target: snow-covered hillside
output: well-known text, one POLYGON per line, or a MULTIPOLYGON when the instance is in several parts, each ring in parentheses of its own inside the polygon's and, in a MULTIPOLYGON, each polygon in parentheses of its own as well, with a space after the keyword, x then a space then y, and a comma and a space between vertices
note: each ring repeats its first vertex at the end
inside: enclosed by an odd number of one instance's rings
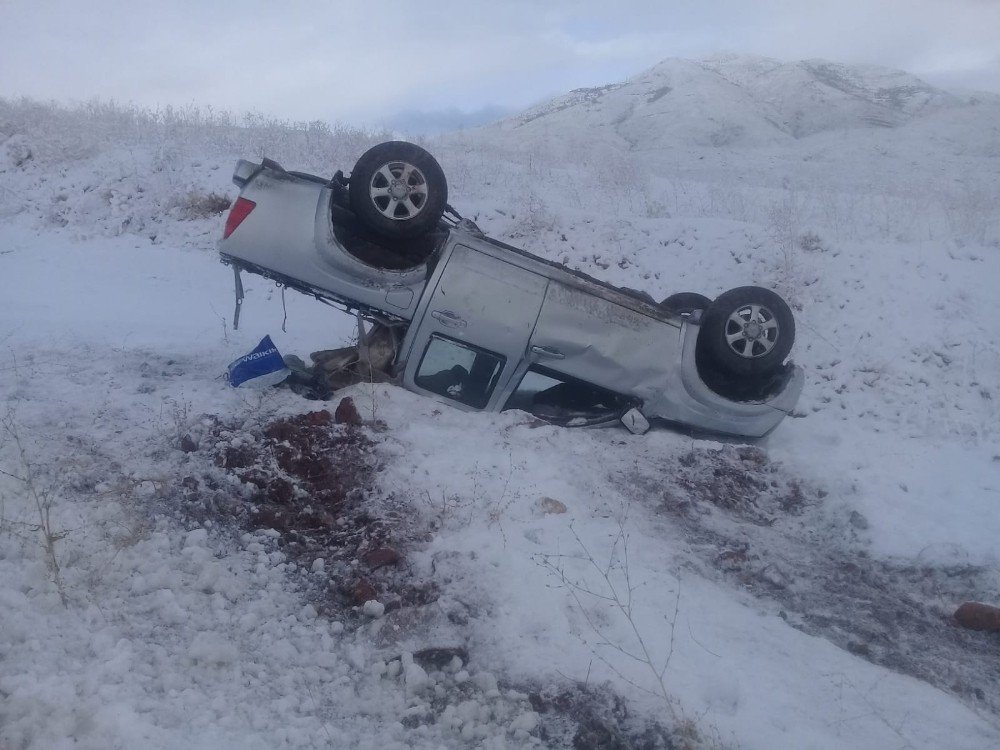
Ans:
POLYGON ((240 330, 231 330, 232 277, 213 255, 234 159, 267 155, 290 168, 327 174, 344 169, 385 134, 228 118, 211 112, 151 113, 99 105, 76 109, 0 100, 0 748, 504 747, 979 748, 1000 745, 999 635, 960 629, 950 615, 966 599, 1000 604, 1000 428, 1000 333, 992 318, 1000 271, 1000 99, 941 92, 906 74, 831 64, 728 57, 696 62, 669 60, 623 84, 569 94, 502 123, 426 142, 448 174, 452 204, 493 235, 596 276, 660 296, 689 289, 710 295, 750 282, 776 288, 794 305, 799 335, 793 356, 808 372, 798 411, 760 446, 724 444, 660 430, 638 438, 622 430, 576 431, 532 424, 524 413, 463 414, 389 385, 354 386, 327 403, 306 401, 287 390, 233 391, 219 377, 226 364, 269 333, 284 354, 306 354, 350 341, 352 318, 257 279, 248 282, 240 330), (301 415, 336 405, 351 395, 365 423, 356 429, 301 415), (337 479, 323 486, 282 458, 291 444, 337 479), (261 480, 260 470, 301 483, 298 494, 261 480))
POLYGON ((823 132, 863 128, 896 128, 943 111, 981 104, 997 106, 1000 97, 988 94, 960 97, 935 88, 907 73, 874 67, 845 66, 817 59, 786 64, 772 59, 731 55, 698 61, 671 59, 660 63, 626 83, 595 89, 577 90, 513 118, 510 124, 516 127, 577 118, 581 110, 618 133, 636 149, 653 150, 683 146, 781 145, 823 132))
MULTIPOLYGON (((992 94, 955 95, 936 89, 908 74, 876 68, 849 67, 822 61, 783 63, 764 58, 732 56, 699 61, 669 59, 623 84, 572 92, 500 124, 498 137, 511 148, 530 149, 543 142, 545 155, 574 164, 587 163, 601 183, 641 183, 647 213, 733 219, 766 225, 775 204, 789 203, 797 222, 823 226, 827 235, 835 239, 958 240, 986 243, 1000 240, 995 207, 1000 188, 1000 97, 992 94)), ((572 192, 573 184, 560 186, 562 192, 572 192)))

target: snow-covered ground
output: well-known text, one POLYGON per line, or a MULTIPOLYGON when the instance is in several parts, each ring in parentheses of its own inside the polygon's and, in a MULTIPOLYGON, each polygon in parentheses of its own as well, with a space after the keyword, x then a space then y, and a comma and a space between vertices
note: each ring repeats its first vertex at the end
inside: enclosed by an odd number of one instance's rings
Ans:
POLYGON ((668 747, 653 721, 697 747, 988 747, 1000 744, 1000 640, 957 628, 948 617, 966 599, 1000 603, 1000 427, 1000 335, 992 317, 1000 278, 1000 104, 939 92, 900 74, 811 63, 781 68, 767 61, 727 58, 698 63, 670 60, 617 88, 576 94, 493 127, 443 137, 430 144, 449 177, 453 204, 489 233, 607 280, 663 296, 678 291, 718 292, 751 282, 776 288, 794 304, 799 329, 794 355, 809 379, 796 413, 759 447, 727 445, 660 430, 639 438, 621 430, 577 431, 535 426, 522 413, 463 414, 386 384, 348 389, 365 421, 374 484, 362 501, 402 555, 390 579, 371 574, 388 603, 403 585, 430 587, 435 595, 374 617, 351 607, 339 589, 366 570, 365 560, 303 558, 274 531, 240 525, 226 508, 251 502, 249 492, 215 459, 227 450, 265 443, 261 430, 274 420, 328 407, 280 388, 262 393, 230 389, 220 377, 225 365, 269 333, 283 353, 303 355, 350 341, 353 319, 310 300, 250 279, 239 331, 231 330, 232 278, 213 253, 222 218, 208 213, 212 195, 235 196, 229 177, 234 159, 266 153, 291 168, 327 173, 350 165, 378 134, 254 122, 233 124, 192 112, 155 117, 110 107, 71 111, 0 100, 0 748, 218 747, 570 747, 590 714, 648 747, 668 747), (437 669, 411 657, 425 648, 461 649, 465 657, 437 669))

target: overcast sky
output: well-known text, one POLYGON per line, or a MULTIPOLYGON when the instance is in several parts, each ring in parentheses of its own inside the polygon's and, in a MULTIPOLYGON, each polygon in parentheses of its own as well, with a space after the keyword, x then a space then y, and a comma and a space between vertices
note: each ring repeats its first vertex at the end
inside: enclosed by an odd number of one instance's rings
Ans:
POLYGON ((400 112, 444 113, 520 108, 569 89, 623 80, 667 57, 698 58, 722 52, 746 52, 790 60, 819 57, 841 62, 879 64, 911 71, 933 84, 1000 92, 1000 0, 505 0, 309 0, 155 0, 0 0, 0 95, 76 101, 97 97, 150 105, 206 104, 239 112, 254 110, 285 119, 338 121, 356 124, 396 123, 400 112))

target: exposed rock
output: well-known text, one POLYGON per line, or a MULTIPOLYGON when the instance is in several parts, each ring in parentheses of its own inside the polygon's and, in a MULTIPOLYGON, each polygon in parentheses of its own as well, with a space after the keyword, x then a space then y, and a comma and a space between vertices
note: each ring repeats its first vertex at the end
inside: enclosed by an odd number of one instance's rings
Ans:
POLYGON ((340 402, 336 409, 334 416, 335 422, 338 424, 361 425, 362 420, 352 398, 346 396, 340 402))
POLYGON ((318 427, 330 425, 333 420, 333 417, 328 410, 317 410, 319 411, 310 412, 302 416, 303 423, 309 426, 318 427))
MULTIPOLYGON (((302 448, 307 448, 312 436, 312 428, 324 427, 330 425, 332 420, 331 414, 326 409, 307 413, 291 418, 277 420, 266 427, 264 431, 265 436, 280 443, 287 443, 302 444, 302 448)), ((230 461, 227 466, 238 465, 230 461)))
POLYGON ((180 440, 179 446, 181 451, 188 453, 194 452, 198 450, 198 443, 189 434, 185 434, 180 440))
POLYGON ((364 577, 356 581, 350 589, 349 593, 351 598, 356 605, 362 606, 368 601, 377 599, 377 591, 374 585, 364 577))
POLYGON ((957 609, 954 615, 956 622, 963 627, 974 630, 994 632, 1000 632, 1000 608, 976 602, 965 602, 957 609))
POLYGON ((567 507, 563 502, 550 497, 544 496, 540 498, 537 504, 539 509, 544 514, 563 514, 567 512, 567 507))
POLYGON ((467 664, 469 659, 468 651, 462 647, 439 647, 437 648, 427 648, 413 653, 413 659, 425 669, 430 670, 443 670, 449 667, 457 657, 463 665, 467 664))
POLYGON ((395 565, 400 559, 399 553, 391 547, 381 547, 366 552, 362 557, 362 561, 372 569, 376 569, 390 565, 395 565))

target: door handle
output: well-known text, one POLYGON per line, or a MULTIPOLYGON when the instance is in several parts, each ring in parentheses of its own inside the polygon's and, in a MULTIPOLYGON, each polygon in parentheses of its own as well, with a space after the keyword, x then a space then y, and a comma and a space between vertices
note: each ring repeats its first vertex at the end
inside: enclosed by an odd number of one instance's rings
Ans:
POLYGON ((535 345, 533 345, 529 348, 531 352, 541 357, 545 357, 555 359, 561 359, 566 358, 564 354, 556 349, 550 347, 535 345))
POLYGON ((465 328, 469 323, 450 310, 435 310, 431 312, 431 316, 445 326, 456 328, 465 328))

